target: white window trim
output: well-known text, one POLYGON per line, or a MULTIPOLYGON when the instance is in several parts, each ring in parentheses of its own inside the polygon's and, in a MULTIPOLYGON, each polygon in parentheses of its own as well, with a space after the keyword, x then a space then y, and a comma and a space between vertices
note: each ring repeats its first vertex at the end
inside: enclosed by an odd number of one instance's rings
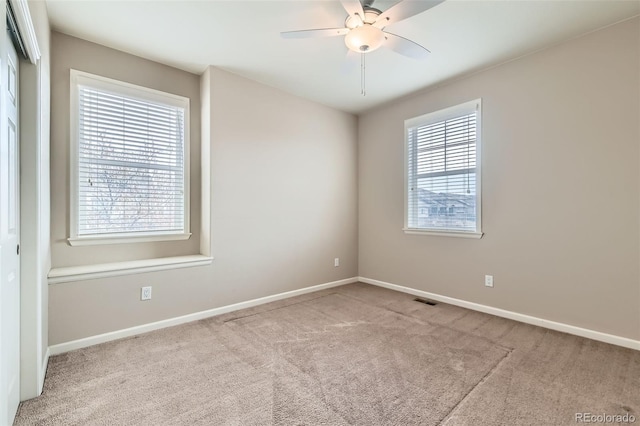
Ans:
POLYGON ((70 245, 75 246, 101 245, 106 244, 114 244, 135 243, 159 241, 170 241, 185 240, 189 239, 192 234, 190 233, 178 233, 156 232, 144 233, 141 232, 137 233, 117 233, 102 235, 96 235, 77 237, 71 237, 67 239, 70 245))
POLYGON ((481 197, 482 193, 482 160, 481 156, 482 136, 482 106, 481 97, 461 104, 429 113, 420 116, 405 120, 404 139, 404 223, 403 230, 405 234, 456 237, 479 239, 484 235, 482 231, 481 197), (439 230, 435 229, 411 228, 408 225, 409 208, 408 204, 409 200, 409 167, 410 169, 409 158, 408 129, 419 124, 425 125, 455 117, 475 107, 477 114, 476 127, 477 125, 476 140, 476 231, 458 231, 447 229, 439 230))
POLYGON ((70 236, 68 240, 70 245, 77 246, 147 242, 158 241, 185 240, 190 238, 190 112, 190 102, 188 98, 84 72, 71 69, 70 74, 70 236), (79 203, 78 172, 79 122, 78 124, 79 109, 78 100, 79 96, 78 85, 87 85, 102 90, 155 102, 176 106, 184 109, 184 160, 184 232, 143 232, 80 236, 78 232, 78 209, 79 203))
POLYGON ((428 235, 437 236, 456 237, 463 238, 480 239, 484 235, 482 232, 464 231, 457 232, 449 230, 438 231, 429 229, 430 230, 412 228, 408 228, 404 227, 403 230, 405 234, 418 235, 428 235))

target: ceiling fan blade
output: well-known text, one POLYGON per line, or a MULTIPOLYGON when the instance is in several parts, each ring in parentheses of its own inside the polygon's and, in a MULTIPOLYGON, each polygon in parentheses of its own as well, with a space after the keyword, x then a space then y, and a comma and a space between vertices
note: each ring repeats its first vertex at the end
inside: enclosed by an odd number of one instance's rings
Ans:
POLYGON ((280 33, 281 37, 288 39, 301 39, 310 38, 327 37, 345 35, 350 31, 348 28, 327 28, 325 29, 317 29, 303 30, 282 32, 280 33))
POLYGON ((384 46, 398 53, 413 59, 424 60, 430 55, 430 51, 422 46, 410 40, 394 34, 384 31, 385 41, 383 45, 384 46))
POLYGON ((341 0, 341 4, 350 16, 359 15, 361 19, 364 19, 364 11, 360 0, 341 0))
POLYGON ((343 63, 341 67, 341 73, 345 75, 351 73, 360 63, 361 55, 349 49, 348 48, 347 54, 343 63))
POLYGON ((383 28, 387 26, 401 21, 425 11, 443 2, 445 0, 402 0, 397 3, 379 15, 379 16, 373 25, 379 28, 383 28))

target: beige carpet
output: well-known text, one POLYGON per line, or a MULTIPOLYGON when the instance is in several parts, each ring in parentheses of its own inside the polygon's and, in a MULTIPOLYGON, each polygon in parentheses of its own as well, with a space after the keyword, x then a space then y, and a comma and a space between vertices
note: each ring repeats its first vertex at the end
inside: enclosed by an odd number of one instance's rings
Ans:
POLYGON ((640 425, 640 352, 622 348, 522 324, 444 304, 430 306, 414 301, 412 296, 362 284, 353 284, 64 354, 50 359, 43 395, 20 405, 15 425, 290 425, 306 424, 347 425, 550 425, 575 424, 575 413, 634 415, 640 425))

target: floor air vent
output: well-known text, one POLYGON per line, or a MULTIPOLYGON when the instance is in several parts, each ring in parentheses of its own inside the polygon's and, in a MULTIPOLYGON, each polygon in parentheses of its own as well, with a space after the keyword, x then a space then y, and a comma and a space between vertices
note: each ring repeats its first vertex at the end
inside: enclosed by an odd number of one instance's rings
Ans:
POLYGON ((432 300, 418 297, 413 300, 427 305, 433 306, 437 305, 437 302, 436 302, 432 300))

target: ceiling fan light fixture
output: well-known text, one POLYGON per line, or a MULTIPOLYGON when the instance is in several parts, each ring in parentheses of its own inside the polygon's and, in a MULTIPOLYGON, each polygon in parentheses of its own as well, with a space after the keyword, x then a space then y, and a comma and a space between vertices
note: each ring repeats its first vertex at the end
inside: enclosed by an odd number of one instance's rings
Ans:
POLYGON ((361 26, 350 30, 348 34, 345 37, 345 45, 351 50, 358 53, 367 53, 376 50, 381 46, 385 39, 384 34, 380 29, 369 24, 365 24, 361 26))

